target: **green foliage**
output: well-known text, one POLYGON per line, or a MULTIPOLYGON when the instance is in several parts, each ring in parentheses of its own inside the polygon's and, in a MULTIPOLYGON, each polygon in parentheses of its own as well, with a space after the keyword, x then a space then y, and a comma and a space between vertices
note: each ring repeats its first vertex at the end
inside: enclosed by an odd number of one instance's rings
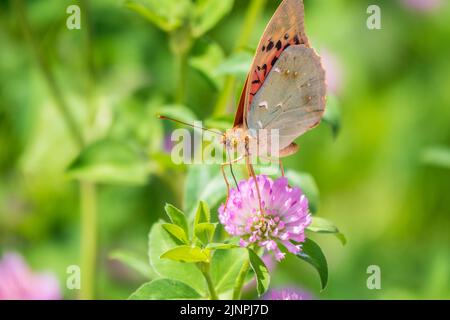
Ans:
POLYGON ((191 19, 192 27, 192 32, 194 37, 200 37, 212 28, 226 15, 230 12, 233 6, 234 0, 196 0, 193 10, 193 14, 191 19))
POLYGON ((223 247, 210 248, 216 250, 213 255, 211 265, 211 276, 215 285, 216 289, 218 293, 224 293, 232 289, 235 283, 236 279, 243 264, 248 257, 248 254, 245 249, 233 246, 227 248, 222 246, 223 247), (232 250, 218 250, 220 249, 234 249, 232 250))
POLYGON ((256 276, 257 288, 258 295, 261 296, 268 290, 270 282, 270 276, 269 271, 264 263, 260 257, 253 250, 249 248, 248 251, 248 256, 250 265, 256 276))
POLYGON ((321 282, 321 286, 322 290, 326 288, 328 281, 328 266, 327 261, 321 249, 317 243, 310 239, 308 237, 302 245, 302 251, 296 256, 307 262, 315 268, 319 275, 321 282))
POLYGON ((448 147, 440 146, 436 146, 434 147, 430 147, 424 150, 422 154, 422 162, 429 165, 440 167, 448 169, 450 168, 450 148, 448 147))
POLYGON ((181 228, 184 232, 187 239, 189 235, 188 223, 184 213, 182 211, 170 204, 166 204, 165 209, 166 213, 170 219, 172 223, 176 225, 181 228))
POLYGON ((210 253, 208 249, 202 249, 198 247, 194 247, 186 245, 182 245, 168 250, 161 255, 160 259, 169 259, 175 261, 191 263, 194 262, 209 262, 210 257, 210 253))
POLYGON ((129 300, 172 300, 193 299, 197 299, 201 298, 201 295, 188 285, 180 281, 168 279, 157 279, 150 282, 144 284, 135 291, 129 298, 129 300))
POLYGON ((74 179, 91 181, 101 183, 140 185, 145 184, 149 170, 147 164, 146 158, 133 148, 126 143, 114 140, 106 139, 94 143, 86 147, 73 161, 67 169, 68 176, 74 179))
POLYGON ((162 227, 160 223, 157 223, 152 226, 149 236, 148 251, 150 264, 158 275, 161 277, 178 280, 183 282, 195 289, 195 290, 201 294, 205 293, 206 289, 202 274, 198 268, 193 264, 188 264, 167 259, 160 259, 161 255, 177 246, 177 244, 174 240, 162 227))
POLYGON ((153 269, 152 269, 147 260, 140 257, 135 254, 122 250, 117 250, 110 253, 110 258, 121 262, 129 267, 134 270, 138 272, 148 279, 153 279, 159 277, 153 269))
POLYGON ((286 175, 291 186, 301 187, 300 188, 307 198, 309 203, 310 210, 313 214, 317 212, 319 204, 319 190, 315 181, 315 180, 311 174, 303 172, 298 172, 291 170, 287 170, 286 175))
POLYGON ((312 223, 308 226, 307 230, 317 233, 333 234, 340 240, 343 245, 345 245, 347 241, 345 235, 339 231, 339 229, 330 221, 326 219, 319 217, 313 217, 312 219, 312 223))
POLYGON ((184 193, 183 207, 188 217, 193 217, 197 201, 202 200, 207 200, 210 206, 213 207, 217 206, 222 199, 226 197, 226 186, 222 175, 216 166, 210 166, 192 165, 189 169, 186 179, 184 193))
POLYGON ((328 95, 326 109, 323 117, 323 121, 327 123, 331 127, 333 138, 337 138, 341 128, 341 108, 337 97, 333 95, 328 95))

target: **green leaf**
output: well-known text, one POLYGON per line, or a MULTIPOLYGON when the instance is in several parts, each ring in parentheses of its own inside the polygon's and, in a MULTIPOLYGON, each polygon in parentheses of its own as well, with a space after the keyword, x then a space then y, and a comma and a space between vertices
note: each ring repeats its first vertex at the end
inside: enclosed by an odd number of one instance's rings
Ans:
POLYGON ((192 25, 192 32, 195 37, 199 37, 215 26, 222 18, 230 12, 233 6, 234 0, 197 0, 195 4, 193 12, 192 25))
POLYGON ((261 296, 268 290, 270 282, 270 276, 269 271, 263 261, 252 249, 248 248, 248 254, 250 265, 255 274, 256 278, 258 296, 261 296))
POLYGON ((207 249, 216 250, 223 250, 230 249, 239 248, 241 247, 235 244, 229 243, 209 243, 206 247, 207 249))
POLYGON ((317 233, 327 233, 334 234, 341 242, 344 246, 346 243, 346 239, 345 235, 341 233, 337 227, 330 221, 326 219, 319 217, 314 217, 312 218, 312 222, 307 228, 307 230, 317 233))
POLYGON ((214 71, 220 64, 224 59, 224 54, 222 48, 218 44, 214 43, 210 43, 206 48, 206 50, 201 54, 190 58, 189 61, 190 66, 200 72, 216 89, 220 89, 223 84, 223 78, 216 75, 214 71))
POLYGON ((337 138, 338 135, 340 131, 341 125, 341 114, 340 107, 338 99, 334 96, 330 94, 327 98, 327 104, 325 112, 323 118, 324 122, 328 123, 330 126, 332 130, 333 138, 337 138))
POLYGON ((424 164, 426 164, 436 166, 444 168, 450 169, 450 148, 445 146, 434 146, 426 149, 423 151, 421 159, 424 164))
POLYGON ((157 279, 150 282, 144 284, 133 293, 129 298, 131 300, 153 300, 194 299, 198 299, 202 296, 194 289, 185 283, 177 280, 169 279, 157 279))
POLYGON ((187 237, 189 237, 189 230, 187 220, 185 214, 180 210, 174 206, 170 204, 166 204, 165 206, 165 210, 170 219, 172 223, 182 228, 184 231, 187 237))
POLYGON ((149 259, 151 267, 155 270, 159 277, 179 280, 189 285, 202 295, 206 294, 206 287, 202 273, 194 264, 188 264, 166 259, 160 259, 160 256, 165 252, 177 246, 177 244, 173 239, 162 227, 160 223, 157 223, 153 225, 149 234, 149 259))
POLYGON ((158 276, 148 263, 149 262, 131 253, 120 250, 116 250, 111 253, 110 256, 111 259, 117 260, 134 270, 138 272, 148 279, 153 279, 158 277, 158 276))
POLYGON ((253 54, 247 52, 241 51, 241 52, 233 54, 217 67, 214 73, 219 76, 224 75, 230 75, 241 76, 245 77, 248 73, 253 57, 253 54))
POLYGON ((321 282, 321 289, 323 290, 327 286, 328 278, 328 267, 326 259, 321 249, 318 244, 311 240, 312 239, 307 238, 305 242, 302 245, 302 251, 296 256, 307 262, 315 268, 319 274, 321 282))
POLYGON ((207 203, 206 202, 201 200, 199 203, 196 213, 195 220, 195 224, 197 224, 206 222, 209 223, 211 218, 210 209, 207 203))
POLYGON ((115 184, 141 185, 146 184, 148 171, 146 159, 126 143, 119 141, 108 139, 95 142, 83 149, 76 159, 72 162, 67 170, 68 176, 73 179, 89 181, 100 183, 115 184))
POLYGON ((181 26, 183 21, 190 11, 191 4, 190 0, 163 0, 165 1, 157 0, 125 0, 125 6, 134 11, 164 31, 167 32, 173 31, 181 26))
POLYGON ((288 179, 291 186, 299 186, 307 198, 309 203, 309 209, 313 214, 317 212, 319 204, 319 190, 316 183, 314 178, 308 173, 301 172, 297 172, 289 169, 286 173, 288 179))
POLYGON ((184 199, 183 206, 188 217, 194 217, 196 206, 198 201, 203 199, 208 199, 208 203, 213 209, 220 201, 226 197, 226 185, 222 175, 217 167, 213 166, 195 165, 190 165, 185 184, 184 199))
POLYGON ((247 253, 245 249, 239 247, 234 250, 219 250, 215 251, 211 260, 211 277, 215 286, 217 292, 222 293, 226 292, 232 289, 243 263, 247 258, 247 253))
POLYGON ((184 230, 179 226, 175 224, 171 224, 167 223, 169 224, 162 224, 162 226, 167 232, 173 236, 182 243, 184 244, 188 244, 189 241, 187 236, 184 230))
POLYGON ((205 245, 206 245, 212 241, 214 234, 216 226, 212 223, 200 223, 195 225, 195 230, 194 228, 195 236, 205 245))
POLYGON ((198 247, 194 247, 185 245, 183 245, 170 249, 162 254, 160 258, 163 259, 168 259, 181 262, 193 263, 194 262, 209 262, 210 256, 210 251, 207 249, 202 249, 198 247))

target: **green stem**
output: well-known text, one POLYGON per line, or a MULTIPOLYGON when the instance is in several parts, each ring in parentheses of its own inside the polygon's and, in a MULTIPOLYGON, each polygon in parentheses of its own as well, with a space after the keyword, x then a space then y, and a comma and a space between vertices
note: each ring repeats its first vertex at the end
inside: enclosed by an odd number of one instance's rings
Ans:
POLYGON ((177 54, 176 55, 176 66, 177 80, 177 84, 175 100, 176 103, 181 105, 185 103, 186 90, 187 86, 186 80, 187 76, 187 64, 188 62, 187 55, 185 52, 181 52, 177 54))
POLYGON ((26 40, 30 45, 35 59, 44 76, 50 91, 56 103, 56 106, 59 110, 66 124, 68 129, 74 140, 80 148, 83 146, 84 142, 83 136, 75 120, 68 107, 52 73, 41 52, 33 34, 27 18, 23 0, 14 0, 14 4, 18 15, 18 20, 20 24, 26 40))
POLYGON ((217 300, 219 299, 213 282, 211 278, 210 271, 210 264, 208 263, 201 263, 199 266, 200 269, 207 283, 208 288, 210 295, 210 299, 213 300, 217 300))
POLYGON ((83 181, 80 184, 81 217, 81 249, 82 247, 81 266, 82 276, 80 298, 84 300, 90 300, 94 298, 95 270, 96 265, 97 237, 97 213, 96 215, 97 206, 96 186, 92 183, 83 181))
POLYGON ((193 42, 190 27, 187 25, 181 27, 169 34, 169 42, 170 48, 174 57, 176 70, 175 71, 177 79, 177 85, 176 89, 175 102, 178 104, 185 104, 186 89, 187 83, 188 59, 190 51, 192 47, 193 42))
MULTIPOLYGON (((82 285, 80 297, 83 299, 92 299, 94 296, 94 291, 96 260, 97 206, 96 202, 97 197, 95 184, 81 181, 80 186, 81 226, 81 255, 82 285)), ((27 18, 26 12, 23 0, 14 0, 14 5, 18 15, 18 19, 26 40, 29 44, 32 50, 35 60, 43 75, 51 94, 55 101, 57 107, 76 145, 81 149, 85 146, 84 136, 69 108, 48 64, 39 48, 27 18)), ((84 8, 87 8, 86 1, 83 1, 84 8)), ((88 39, 90 47, 91 39, 88 39)), ((87 54, 91 57, 91 52, 87 54)))
MULTIPOLYGON (((248 45, 251 36, 256 24, 262 13, 266 4, 267 0, 252 0, 248 8, 245 16, 243 28, 240 32, 240 34, 235 46, 233 53, 236 53, 244 49, 248 45)), ((216 105, 214 109, 214 116, 219 116, 225 113, 230 100, 232 96, 236 81, 236 77, 232 75, 226 76, 224 87, 219 96, 216 105)))
POLYGON ((248 259, 247 259, 242 266, 239 273, 237 278, 235 284, 233 291, 233 300, 240 300, 241 296, 242 287, 243 287, 245 280, 246 277, 250 267, 250 263, 248 259))

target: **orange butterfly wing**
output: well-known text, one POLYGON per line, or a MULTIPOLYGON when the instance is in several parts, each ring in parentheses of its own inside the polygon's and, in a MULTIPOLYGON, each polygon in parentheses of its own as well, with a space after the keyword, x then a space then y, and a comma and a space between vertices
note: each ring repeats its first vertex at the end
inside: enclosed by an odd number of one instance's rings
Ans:
POLYGON ((260 41, 245 84, 241 96, 235 117, 234 126, 242 124, 246 127, 246 116, 250 106, 253 97, 259 90, 268 74, 279 57, 284 50, 291 45, 295 45, 302 44, 309 47, 309 42, 304 30, 304 8, 302 0, 283 0, 269 22, 260 41))

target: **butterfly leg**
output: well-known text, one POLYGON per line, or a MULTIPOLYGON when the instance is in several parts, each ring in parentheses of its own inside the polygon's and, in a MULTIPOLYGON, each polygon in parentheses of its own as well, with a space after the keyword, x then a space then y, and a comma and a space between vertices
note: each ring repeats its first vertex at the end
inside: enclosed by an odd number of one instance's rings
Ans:
POLYGON ((281 158, 279 160, 279 165, 282 177, 286 176, 285 175, 285 173, 283 165, 281 158))
POLYGON ((240 161, 241 159, 242 161, 243 156, 241 156, 237 158, 227 162, 222 163, 221 166, 221 170, 224 180, 226 184, 227 190, 227 196, 225 204, 224 210, 226 210, 229 198, 230 186, 225 171, 225 166, 227 166, 229 165, 231 169, 232 164, 240 161))
POLYGON ((248 154, 246 157, 246 163, 249 173, 252 177, 254 181, 257 193, 259 205, 260 212, 263 214, 264 214, 264 212, 262 204, 261 196, 259 187, 255 173, 252 165, 250 164, 248 154))

